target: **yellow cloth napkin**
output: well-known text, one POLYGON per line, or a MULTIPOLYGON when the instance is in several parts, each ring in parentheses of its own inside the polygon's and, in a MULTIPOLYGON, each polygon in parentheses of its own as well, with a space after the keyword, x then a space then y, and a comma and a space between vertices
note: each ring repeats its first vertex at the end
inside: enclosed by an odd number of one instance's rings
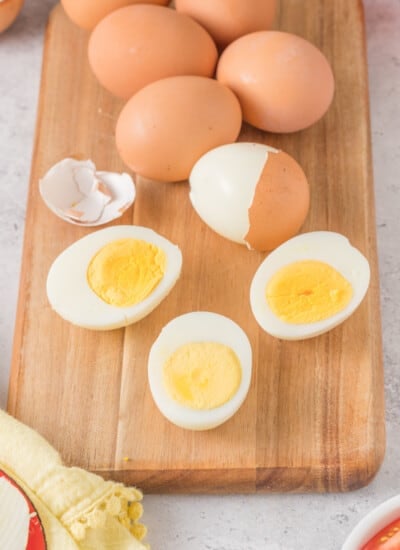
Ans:
POLYGON ((148 547, 141 542, 146 533, 146 528, 138 521, 142 514, 142 493, 135 488, 129 488, 119 483, 104 480, 99 476, 78 468, 64 466, 58 453, 45 439, 32 429, 0 410, 0 468, 17 482, 31 500, 37 511, 44 529, 48 550, 144 550, 148 547))

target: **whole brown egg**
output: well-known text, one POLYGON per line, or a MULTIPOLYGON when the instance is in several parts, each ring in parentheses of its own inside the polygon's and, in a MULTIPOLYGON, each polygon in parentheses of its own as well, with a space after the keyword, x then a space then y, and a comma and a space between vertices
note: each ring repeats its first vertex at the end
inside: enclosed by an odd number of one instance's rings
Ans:
POLYGON ((228 46, 221 55, 217 69, 217 79, 223 84, 231 88, 239 99, 245 121, 265 131, 284 133, 299 131, 310 126, 319 120, 328 110, 334 95, 334 77, 328 61, 322 52, 310 42, 299 36, 285 32, 273 31, 261 31, 243 36, 228 46))
POLYGON ((100 22, 91 33, 88 47, 89 63, 95 75, 101 84, 114 95, 125 99, 129 98, 144 86, 162 78, 179 75, 195 75, 208 77, 213 75, 217 59, 217 49, 210 35, 197 23, 189 17, 167 7, 139 4, 121 8, 111 13, 100 22))
POLYGON ((0 0, 0 32, 2 32, 11 26, 12 23, 14 22, 22 8, 24 0, 0 0))
POLYGON ((162 5, 167 5, 170 0, 61 0, 64 9, 71 21, 80 27, 89 30, 93 29, 98 22, 111 12, 122 7, 133 4, 144 3, 162 5))
POLYGON ((251 32, 270 29, 273 25, 277 10, 277 0, 175 0, 176 9, 181 12, 191 16, 203 26, 210 34, 219 46, 223 47, 240 37, 251 32))
POLYGON ((237 139, 241 126, 241 112, 238 100, 230 90, 213 79, 195 76, 177 76, 157 81, 143 88, 129 100, 122 110, 118 119, 116 129, 116 145, 121 158, 134 172, 151 179, 162 181, 179 181, 188 178, 193 165, 203 154, 217 146, 233 142, 237 139))

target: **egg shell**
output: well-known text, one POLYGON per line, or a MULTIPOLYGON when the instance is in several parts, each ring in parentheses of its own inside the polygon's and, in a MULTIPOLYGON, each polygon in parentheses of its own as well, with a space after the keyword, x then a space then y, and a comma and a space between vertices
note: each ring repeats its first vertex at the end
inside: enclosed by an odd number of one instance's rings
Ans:
POLYGON ((182 255, 179 247, 149 228, 137 226, 119 225, 96 231, 82 238, 71 245, 56 258, 51 267, 48 274, 46 288, 49 301, 53 309, 64 319, 80 327, 98 330, 107 330, 123 327, 138 321, 153 311, 170 292, 180 275, 182 263, 182 255), (158 285, 147 298, 137 304, 126 307, 118 307, 107 304, 91 289, 87 281, 87 271, 90 261, 101 248, 112 241, 126 238, 131 238, 143 240, 162 248, 167 257, 167 267, 163 278, 158 285))
POLYGON ((302 226, 309 210, 310 196, 309 188, 305 174, 299 164, 287 154, 262 144, 241 142, 222 146, 210 151, 200 158, 193 168, 189 178, 191 203, 203 221, 219 234, 235 242, 246 244, 250 248, 262 251, 271 250, 296 234, 302 226))
POLYGON ((274 22, 277 10, 277 0, 200 0, 175 0, 175 6, 177 10, 190 16, 203 26, 220 46, 225 46, 240 37, 246 34, 257 31, 270 29, 274 22))
POLYGON ((43 200, 50 210, 63 220, 75 225, 90 226, 96 226, 107 223, 121 216, 130 205, 135 201, 136 189, 132 177, 125 173, 120 174, 106 171, 97 171, 93 162, 89 160, 78 160, 71 158, 65 158, 53 165, 39 181, 39 191, 43 200))
POLYGON ((346 237, 338 233, 326 231, 315 231, 296 236, 283 244, 266 257, 257 270, 253 278, 250 289, 250 303, 252 311, 258 323, 267 333, 278 338, 288 340, 302 340, 320 335, 335 327, 347 319, 361 303, 368 289, 370 278, 370 269, 368 261, 361 252, 352 246, 346 237), (280 269, 286 265, 303 260, 315 260, 326 263, 338 271, 353 286, 353 295, 348 305, 341 311, 329 318, 317 322, 304 324, 294 324, 286 323, 277 317, 271 310, 266 299, 266 287, 271 277, 280 269))
POLYGON ((252 349, 247 336, 244 332, 234 321, 217 313, 202 311, 195 311, 177 317, 169 322, 163 329, 151 347, 148 360, 148 374, 150 390, 157 406, 164 416, 173 423, 182 428, 194 430, 204 430, 217 427, 233 416, 245 400, 250 387, 252 370, 252 349), (186 343, 204 341, 218 342, 231 348, 236 354, 240 362, 242 370, 242 377, 240 385, 237 391, 229 401, 221 406, 208 410, 195 410, 179 404, 170 397, 164 386, 162 378, 162 371, 164 363, 175 350, 186 343))
POLYGON ((310 126, 319 120, 328 110, 334 95, 334 77, 327 59, 317 47, 299 36, 279 31, 260 31, 240 38, 228 46, 221 56, 217 68, 217 79, 232 89, 240 100, 244 120, 258 128, 267 131, 281 133, 295 132, 310 126))
POLYGON ((189 17, 166 7, 142 4, 124 7, 113 12, 100 21, 91 34, 88 46, 89 63, 95 75, 101 84, 114 95, 126 99, 151 82, 175 75, 196 75, 209 77, 213 75, 217 59, 217 49, 209 34, 197 23, 189 17))
POLYGON ((186 179, 196 161, 209 150, 220 145, 235 141, 241 129, 241 112, 238 100, 230 90, 216 81, 208 78, 192 76, 180 76, 161 80, 147 86, 134 95, 123 108, 118 119, 116 129, 116 145, 122 159, 135 172, 148 178, 163 181, 177 181, 186 179))
POLYGON ((135 4, 154 4, 166 6, 169 2, 169 0, 84 0, 60 0, 67 15, 71 20, 75 24, 82 28, 89 30, 93 29, 97 23, 107 15, 119 8, 135 4))
POLYGON ((17 17, 21 10, 24 4, 24 0, 4 0, 0 2, 0 33, 4 31, 11 26, 17 17))

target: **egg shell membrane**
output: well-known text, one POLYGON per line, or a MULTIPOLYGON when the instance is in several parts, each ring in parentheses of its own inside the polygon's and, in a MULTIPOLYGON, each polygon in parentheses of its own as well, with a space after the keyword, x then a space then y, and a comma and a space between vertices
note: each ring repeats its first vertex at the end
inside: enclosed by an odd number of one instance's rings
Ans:
POLYGON ((178 247, 151 229, 143 227, 118 225, 94 232, 77 241, 64 250, 54 261, 48 273, 46 289, 49 301, 53 309, 64 319, 78 326, 95 330, 108 330, 123 327, 138 321, 152 312, 170 292, 179 278, 182 264, 182 254, 178 247), (107 244, 122 238, 131 238, 143 240, 162 248, 167 257, 167 267, 162 279, 150 295, 139 303, 126 307, 117 307, 108 304, 98 297, 90 287, 87 280, 87 269, 90 262, 97 252, 107 244))
POLYGON ((289 155, 282 151, 275 153, 269 153, 259 180, 256 185, 252 203, 248 211, 249 217, 249 229, 244 238, 245 242, 253 249, 260 251, 270 251, 295 235, 303 224, 308 213, 310 202, 310 192, 306 177, 299 164, 289 155))
POLYGON ((370 278, 370 269, 368 261, 360 251, 351 245, 349 241, 345 236, 338 233, 326 231, 319 231, 301 234, 287 241, 268 255, 256 271, 250 286, 250 304, 254 317, 263 330, 275 337, 287 340, 300 340, 310 338, 325 333, 343 322, 355 311, 362 301, 368 289, 370 278), (353 286, 353 295, 349 303, 343 310, 328 318, 317 322, 296 325, 287 323, 278 318, 269 307, 266 297, 266 288, 269 280, 279 269, 286 265, 302 260, 315 260, 327 263, 339 272, 353 286))
POLYGON ((220 314, 204 311, 196 311, 184 314, 171 320, 162 330, 150 349, 148 361, 148 373, 150 389, 154 400, 161 413, 170 421, 180 427, 193 430, 204 430, 214 428, 225 422, 235 414, 246 398, 251 383, 252 367, 252 349, 247 336, 240 326, 230 319, 220 314), (187 343, 212 341, 221 343, 231 348, 236 354, 240 362, 242 371, 241 383, 237 391, 227 403, 210 410, 197 410, 181 405, 171 398, 163 383, 163 369, 164 363, 176 349, 187 343))
POLYGON ((43 200, 51 211, 63 220, 75 225, 79 225, 87 227, 92 227, 107 223, 121 216, 134 202, 136 194, 135 184, 131 176, 126 173, 117 173, 102 171, 97 171, 93 162, 89 160, 78 160, 71 158, 65 158, 53 165, 39 181, 39 191, 43 200), (79 177, 80 172, 86 177, 79 177))

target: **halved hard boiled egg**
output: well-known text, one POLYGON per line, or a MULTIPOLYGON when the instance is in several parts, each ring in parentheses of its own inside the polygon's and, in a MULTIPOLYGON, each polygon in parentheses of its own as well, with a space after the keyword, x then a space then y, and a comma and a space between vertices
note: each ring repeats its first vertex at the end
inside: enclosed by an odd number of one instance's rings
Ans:
POLYGON ((235 242, 245 244, 251 249, 262 251, 272 250, 297 233, 305 220, 309 209, 310 195, 307 179, 300 165, 290 156, 284 152, 262 144, 241 142, 221 146, 211 150, 202 156, 195 164, 190 175, 190 200, 198 215, 209 227, 222 236, 235 242))
POLYGON ((253 313, 260 326, 270 335, 287 340, 298 340, 313 337, 328 331, 341 323, 351 315, 361 303, 368 289, 370 278, 370 270, 368 261, 361 252, 352 246, 346 237, 338 233, 326 231, 317 231, 296 236, 279 247, 268 256, 259 267, 252 281, 250 291, 250 302, 253 313))
POLYGON ((252 352, 250 343, 245 333, 237 324, 227 317, 212 312, 196 311, 179 316, 168 323, 163 329, 151 347, 148 362, 148 373, 150 389, 154 400, 161 413, 172 423, 183 428, 193 430, 205 430, 217 427, 232 417, 243 403, 250 387, 252 367, 252 352))
POLYGON ((180 275, 182 262, 182 256, 179 247, 154 231, 146 227, 120 225, 97 231, 78 240, 60 254, 51 266, 47 280, 47 296, 52 307, 61 317, 75 325, 90 329, 103 330, 119 328, 138 321, 150 313, 170 292, 180 275))

